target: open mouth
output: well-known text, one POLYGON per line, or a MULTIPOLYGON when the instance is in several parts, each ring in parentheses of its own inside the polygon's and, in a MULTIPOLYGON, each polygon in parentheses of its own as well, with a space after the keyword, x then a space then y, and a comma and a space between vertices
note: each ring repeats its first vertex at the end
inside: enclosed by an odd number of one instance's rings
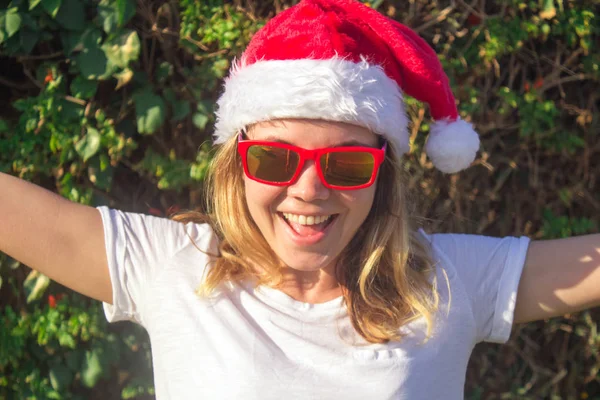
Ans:
POLYGON ((301 237, 309 237, 321 234, 324 234, 325 230, 334 222, 338 215, 339 214, 334 214, 323 216, 308 216, 285 213, 279 213, 279 215, 283 220, 291 229, 294 233, 301 237))

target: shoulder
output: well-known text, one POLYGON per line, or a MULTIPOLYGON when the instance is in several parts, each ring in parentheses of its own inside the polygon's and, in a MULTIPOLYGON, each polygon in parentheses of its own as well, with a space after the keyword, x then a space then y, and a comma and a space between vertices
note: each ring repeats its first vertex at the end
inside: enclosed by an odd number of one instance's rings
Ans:
POLYGON ((507 340, 511 330, 517 288, 525 261, 530 240, 526 237, 496 237, 467 234, 428 234, 419 230, 420 238, 430 246, 432 258, 439 276, 441 270, 448 277, 454 299, 463 298, 467 301, 473 315, 477 328, 477 341, 503 342, 507 340))
POLYGON ((179 231, 183 233, 188 240, 182 240, 179 244, 179 246, 176 250, 177 253, 190 248, 195 248, 204 251, 217 252, 218 248, 218 240, 217 236, 209 223, 181 222, 170 220, 170 223, 174 224, 179 231))
POLYGON ((468 286, 480 287, 484 282, 492 283, 494 279, 502 279, 509 275, 519 275, 525 260, 530 240, 526 237, 495 237, 482 235, 449 233, 439 233, 429 234, 419 229, 418 235, 428 248, 433 261, 437 267, 442 267, 448 274, 456 274, 458 279, 468 286))
POLYGON ((122 242, 125 246, 143 249, 147 251, 151 249, 160 250, 164 256, 169 257, 192 248, 204 251, 216 251, 218 246, 216 235, 208 223, 180 222, 167 218, 153 216, 140 213, 127 212, 106 207, 97 207, 103 221, 107 242, 122 242))
POLYGON ((419 228, 417 235, 429 248, 433 257, 444 258, 451 262, 455 267, 460 268, 464 261, 483 262, 488 263, 490 259, 499 257, 504 258, 508 256, 517 256, 525 254, 530 241, 528 237, 515 237, 511 236, 499 237, 472 234, 454 233, 427 233, 423 230, 419 228))

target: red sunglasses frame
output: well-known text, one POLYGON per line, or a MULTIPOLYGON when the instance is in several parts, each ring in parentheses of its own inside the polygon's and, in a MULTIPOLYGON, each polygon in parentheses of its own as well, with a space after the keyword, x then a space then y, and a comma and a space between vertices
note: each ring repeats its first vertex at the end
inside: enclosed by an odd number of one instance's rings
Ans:
POLYGON ((298 178, 306 161, 313 160, 318 173, 319 178, 325 187, 336 190, 356 190, 366 188, 370 186, 375 182, 379 169, 385 158, 385 154, 387 147, 387 142, 384 142, 382 148, 375 148, 360 146, 355 146, 333 147, 310 150, 280 142, 253 140, 244 140, 241 132, 238 136, 238 144, 237 148, 242 160, 243 169, 248 178, 257 182, 274 186, 288 186, 294 183, 298 178), (372 174, 368 182, 362 185, 350 186, 340 186, 328 184, 325 179, 324 174, 318 161, 321 156, 327 154, 336 152, 365 152, 371 154, 374 159, 374 166, 372 174), (299 155, 299 159, 298 166, 291 179, 285 182, 275 182, 263 180, 252 176, 249 171, 247 161, 247 154, 249 147, 254 145, 260 145, 269 146, 294 151, 299 155))

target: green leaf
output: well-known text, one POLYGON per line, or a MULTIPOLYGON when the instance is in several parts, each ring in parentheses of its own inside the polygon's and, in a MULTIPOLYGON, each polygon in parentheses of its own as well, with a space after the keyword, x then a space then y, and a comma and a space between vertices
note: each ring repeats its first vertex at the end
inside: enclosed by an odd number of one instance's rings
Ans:
POLYGON ((86 352, 81 371, 80 370, 81 381, 84 386, 91 388, 95 386, 103 374, 103 366, 102 366, 100 350, 98 349, 93 349, 86 352))
POLYGON ((174 101, 172 104, 173 110, 173 114, 172 121, 179 121, 183 119, 189 114, 191 110, 189 101, 184 100, 179 100, 181 101, 174 101))
POLYGON ((66 365, 71 371, 76 372, 80 370, 82 363, 82 359, 83 353, 79 350, 73 350, 75 351, 70 351, 66 352, 65 357, 66 365))
POLYGON ((541 18, 546 19, 551 19, 556 16, 556 10, 554 2, 554 0, 544 0, 544 4, 542 10, 539 14, 541 18))
POLYGON ((60 0, 41 0, 41 4, 44 9, 52 18, 56 18, 58 12, 61 6, 62 1, 60 0))
POLYGON ((7 256, 6 264, 3 265, 8 265, 11 270, 15 270, 21 266, 22 264, 17 260, 7 256))
POLYGON ((32 51, 39 39, 39 32, 32 30, 28 28, 21 29, 20 35, 21 47, 24 53, 28 54, 32 51))
POLYGON ((30 11, 34 9, 41 1, 42 0, 29 0, 29 9, 30 11))
POLYGON ((166 87, 163 91, 163 96, 169 103, 173 103, 178 100, 177 99, 175 92, 171 87, 166 87))
POLYGON ((79 104, 74 103, 65 99, 56 99, 55 106, 60 113, 61 120, 65 122, 69 121, 70 122, 79 125, 81 120, 84 116, 85 110, 84 106, 79 104))
POLYGON ((97 157, 90 161, 88 168, 88 176, 90 180, 97 188, 108 191, 111 187, 114 174, 114 168, 110 165, 109 160, 104 160, 107 162, 101 162, 100 158, 104 157, 108 158, 105 154, 101 154, 100 157, 97 157))
POLYGON ((196 112, 193 116, 192 121, 195 126, 200 130, 204 130, 209 120, 208 116, 202 113, 201 113, 196 112))
POLYGON ((169 77, 173 75, 174 68, 172 64, 168 62, 164 61, 159 64, 159 65, 155 72, 155 79, 160 82, 164 81, 169 77))
POLYGON ((54 389, 58 391, 62 391, 68 388, 72 382, 74 377, 72 372, 65 366, 61 364, 57 364, 49 370, 49 377, 51 385, 54 389))
POLYGON ((185 163, 180 163, 179 168, 174 168, 166 170, 164 174, 158 182, 157 187, 162 190, 167 190, 172 189, 176 190, 179 189, 185 185, 189 184, 190 168, 187 162, 185 163))
POLYGON ((208 160, 201 163, 195 164, 197 163, 191 165, 190 172, 190 177, 195 180, 198 181, 202 181, 205 177, 209 167, 209 163, 208 160))
POLYGON ((8 37, 11 37, 18 32, 21 26, 22 18, 18 13, 14 12, 8 12, 5 16, 5 29, 7 33, 8 37))
POLYGON ((63 27, 68 30, 77 31, 85 29, 85 16, 84 7, 82 3, 78 0, 64 0, 55 18, 58 23, 63 27))
POLYGON ((88 80, 78 75, 73 81, 70 86, 71 93, 74 97, 82 99, 89 99, 93 97, 97 91, 98 85, 97 81, 88 80))
POLYGON ((102 50, 99 44, 101 39, 101 32, 97 30, 91 30, 85 34, 81 41, 82 47, 82 51, 74 57, 75 60, 83 76, 88 79, 102 79, 107 75, 108 61, 105 54, 102 50))
POLYGON ((7 132, 9 128, 8 124, 1 118, 0 119, 0 133, 3 132, 7 132))
POLYGON ((98 17, 105 33, 112 33, 119 27, 121 27, 127 23, 135 15, 136 9, 135 2, 132 0, 102 0, 98 6, 98 17))
POLYGON ((25 301, 28 303, 39 300, 44 294, 46 290, 50 283, 50 279, 46 276, 37 271, 33 270, 29 274, 23 284, 24 290, 27 296, 25 301))
POLYGON ((116 1, 117 9, 117 14, 118 18, 117 18, 119 26, 122 26, 124 22, 127 5, 127 1, 125 0, 118 0, 116 1))
POLYGON ((90 30, 83 32, 77 32, 65 31, 63 30, 60 34, 62 45, 64 49, 65 54, 69 55, 75 51, 81 51, 83 48, 83 41, 91 31, 90 30))
POLYGON ((134 73, 131 69, 127 68, 122 71, 113 75, 117 80, 117 84, 115 88, 115 90, 117 90, 126 85, 130 82, 134 75, 134 73))
POLYGON ((59 344, 64 347, 69 347, 67 348, 75 349, 77 345, 74 337, 68 332, 64 331, 60 331, 57 336, 58 336, 59 344))
POLYGON ((82 157, 84 162, 86 162, 97 153, 100 147, 100 134, 95 128, 88 127, 86 135, 82 139, 76 143, 75 148, 78 154, 82 157))
POLYGON ((152 92, 151 88, 146 88, 134 94, 133 98, 135 105, 138 132, 142 134, 150 134, 155 132, 163 124, 165 117, 165 103, 163 99, 152 92))
POLYGON ((134 31, 127 31, 112 40, 106 42, 102 47, 103 50, 108 60, 115 65, 121 68, 126 68, 130 62, 138 59, 140 52, 140 42, 137 33, 134 31))

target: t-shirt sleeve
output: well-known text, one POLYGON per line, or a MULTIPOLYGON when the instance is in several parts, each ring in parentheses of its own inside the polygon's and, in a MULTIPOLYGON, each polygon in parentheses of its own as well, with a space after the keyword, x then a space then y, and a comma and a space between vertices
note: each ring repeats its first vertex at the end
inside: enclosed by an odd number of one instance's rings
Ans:
POLYGON ((143 325, 143 311, 145 295, 149 284, 160 270, 164 268, 171 258, 182 249, 201 241, 201 246, 212 239, 212 231, 206 224, 185 224, 167 219, 141 214, 124 212, 106 207, 98 207, 103 222, 106 250, 113 293, 113 304, 103 303, 104 310, 107 320, 111 322, 126 320, 132 321, 143 325))
POLYGON ((518 286, 524 265, 530 240, 526 237, 512 237, 498 238, 485 236, 461 234, 436 234, 428 236, 436 253, 441 254, 442 262, 450 263, 455 270, 459 280, 467 294, 469 299, 477 331, 477 342, 483 341, 502 343, 506 342, 509 338, 512 327, 518 286))

